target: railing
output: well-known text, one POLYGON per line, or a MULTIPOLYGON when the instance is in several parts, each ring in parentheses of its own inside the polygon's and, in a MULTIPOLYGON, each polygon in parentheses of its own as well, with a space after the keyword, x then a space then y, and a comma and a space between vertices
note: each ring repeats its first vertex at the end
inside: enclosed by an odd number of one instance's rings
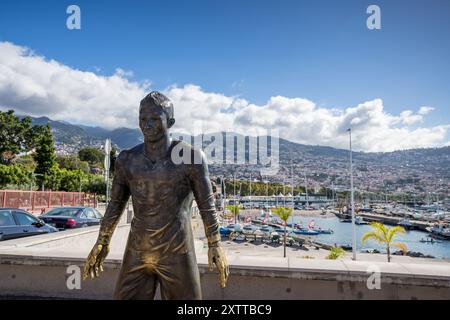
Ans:
POLYGON ((31 211, 33 211, 62 206, 97 206, 97 197, 95 193, 69 192, 41 191, 4 190, 0 190, 0 208, 19 208, 31 211))

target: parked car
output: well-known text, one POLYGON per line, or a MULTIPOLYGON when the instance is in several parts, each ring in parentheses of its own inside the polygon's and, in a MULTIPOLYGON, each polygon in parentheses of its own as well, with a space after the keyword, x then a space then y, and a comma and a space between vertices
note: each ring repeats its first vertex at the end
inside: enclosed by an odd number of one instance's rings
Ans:
POLYGON ((21 209, 13 208, 0 208, 0 241, 36 235, 49 233, 58 231, 57 229, 47 224, 43 221, 25 211, 21 209))
POLYGON ((71 207, 63 207, 55 208, 41 215, 39 218, 46 222, 48 224, 57 228, 61 230, 75 228, 86 227, 95 225, 99 225, 103 216, 95 209, 91 207, 85 207, 81 206, 77 207, 71 207))

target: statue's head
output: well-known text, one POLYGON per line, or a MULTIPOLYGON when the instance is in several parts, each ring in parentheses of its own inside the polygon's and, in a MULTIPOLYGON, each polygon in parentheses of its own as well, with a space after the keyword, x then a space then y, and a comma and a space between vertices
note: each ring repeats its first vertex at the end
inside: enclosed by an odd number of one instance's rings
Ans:
POLYGON ((173 105, 167 97, 159 92, 153 91, 146 96, 145 98, 141 100, 139 112, 139 125, 147 141, 157 141, 167 134, 168 129, 175 123, 173 105))

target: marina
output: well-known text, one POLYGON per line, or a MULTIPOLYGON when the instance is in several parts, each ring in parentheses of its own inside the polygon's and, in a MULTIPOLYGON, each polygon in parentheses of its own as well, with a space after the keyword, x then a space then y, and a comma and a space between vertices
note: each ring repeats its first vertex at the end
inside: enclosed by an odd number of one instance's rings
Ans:
MULTIPOLYGON (((290 217, 286 227, 287 241, 294 237, 300 245, 305 243, 328 250, 335 246, 339 246, 348 251, 352 251, 352 224, 329 212, 324 216, 320 212, 302 211, 296 210, 294 215, 290 217)), ((397 235, 396 242, 403 242, 407 247, 409 255, 415 257, 424 257, 440 259, 450 259, 450 240, 442 238, 437 240, 430 230, 438 230, 432 228, 430 222, 412 221, 420 227, 416 228, 405 228, 406 233, 397 235)), ((253 241, 273 241, 269 234, 275 234, 277 241, 282 241, 284 230, 281 220, 272 216, 269 221, 261 219, 260 215, 253 213, 249 215, 250 211, 243 211, 240 216, 246 216, 246 224, 233 224, 233 231, 242 230, 242 236, 238 240, 245 241, 249 239, 253 241), (261 234, 261 238, 250 236, 256 232, 261 234), (252 218, 251 223, 248 223, 250 215, 252 218)), ((381 222, 387 225, 398 225, 403 219, 396 217, 386 217, 381 215, 366 213, 361 213, 356 218, 356 248, 359 253, 385 253, 386 249, 376 242, 369 240, 362 246, 361 239, 364 234, 372 229, 368 222, 374 221, 381 222)), ((231 232, 222 234, 226 238, 231 232)), ((393 255, 402 253, 393 251, 393 255)), ((221 232, 228 228, 222 227, 221 232)))

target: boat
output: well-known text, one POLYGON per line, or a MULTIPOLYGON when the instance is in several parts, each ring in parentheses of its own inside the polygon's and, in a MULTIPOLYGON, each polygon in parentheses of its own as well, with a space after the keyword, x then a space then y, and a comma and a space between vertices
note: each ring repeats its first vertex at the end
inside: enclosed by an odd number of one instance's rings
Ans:
POLYGON ((321 234, 332 234, 335 232, 331 229, 326 229, 316 228, 312 230, 319 232, 317 233, 321 234))
POLYGON ((287 227, 293 228, 296 227, 296 224, 294 223, 289 223, 288 222, 287 227))
POLYGON ((318 231, 309 229, 296 229, 292 231, 296 234, 307 235, 318 235, 319 233, 318 231))
POLYGON ((405 218, 405 219, 400 220, 397 224, 399 226, 403 227, 404 229, 409 230, 414 229, 415 227, 410 220, 405 218))
POLYGON ((360 208, 359 207, 359 212, 364 212, 368 213, 372 212, 372 208, 369 207, 371 206, 364 206, 360 208))
POLYGON ((230 224, 225 227, 229 229, 232 231, 241 232, 243 228, 241 224, 235 223, 237 224, 230 224))
POLYGON ((364 253, 369 253, 376 254, 374 253, 379 253, 381 252, 377 249, 372 248, 368 248, 366 249, 361 249, 361 252, 364 253))
POLYGON ((351 214, 348 210, 344 212, 333 212, 336 216, 337 217, 340 219, 351 219, 351 214))
POLYGON ((265 232, 271 232, 272 230, 272 228, 266 225, 265 225, 261 227, 260 226, 260 231, 265 232))
POLYGON ((423 218, 423 214, 418 212, 414 212, 412 215, 412 217, 416 220, 422 220, 423 218))
POLYGON ((442 224, 435 224, 433 227, 429 227, 425 229, 429 232, 433 235, 433 236, 444 239, 450 240, 450 227, 446 226, 442 224))
POLYGON ((364 221, 363 217, 359 216, 356 216, 355 219, 355 224, 360 225, 362 225, 369 224, 365 221, 364 221))
POLYGON ((248 231, 254 231, 255 229, 255 227, 254 226, 250 224, 247 224, 243 226, 243 230, 248 231))
POLYGON ((347 251, 352 251, 352 246, 350 245, 343 245, 339 246, 344 250, 347 251))
MULTIPOLYGON (((364 220, 361 216, 356 216, 355 219, 355 224, 358 225, 364 225, 369 223, 365 221, 364 220)), ((350 217, 348 218, 340 219, 339 221, 343 223, 352 223, 352 218, 350 217)))
POLYGON ((423 238, 419 240, 422 243, 440 243, 442 242, 434 239, 435 238, 430 237, 428 238, 423 239, 425 238, 423 238))
POLYGON ((219 233, 224 236, 229 236, 229 234, 230 234, 232 230, 226 227, 222 226, 219 229, 219 233))

